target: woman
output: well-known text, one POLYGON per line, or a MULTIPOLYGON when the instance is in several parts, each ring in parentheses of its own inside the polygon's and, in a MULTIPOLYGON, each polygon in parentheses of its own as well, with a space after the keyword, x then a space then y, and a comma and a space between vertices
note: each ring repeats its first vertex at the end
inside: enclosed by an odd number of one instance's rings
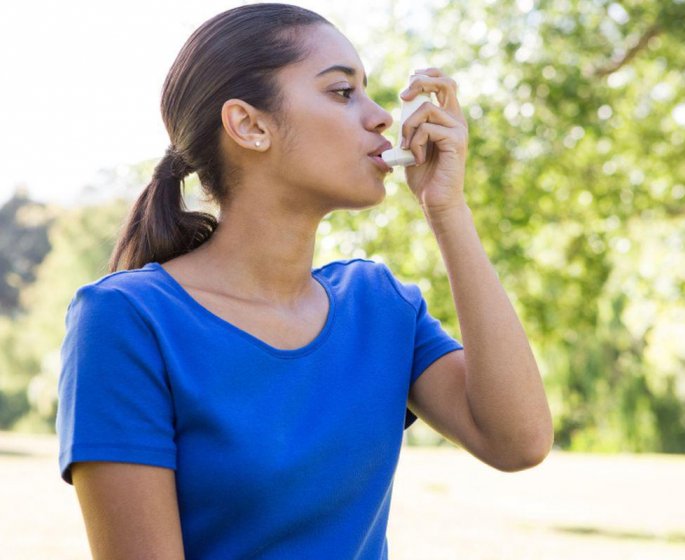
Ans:
POLYGON ((403 431, 418 415, 438 432, 498 469, 511 471, 534 466, 546 456, 552 443, 551 419, 540 377, 523 330, 481 246, 463 191, 468 128, 456 97, 456 84, 437 69, 418 70, 402 95, 408 101, 421 92, 435 92, 440 105, 421 105, 402 130, 418 165, 406 169, 406 178, 437 238, 447 268, 467 351, 431 317, 417 285, 399 283, 385 265, 366 259, 339 260, 312 270, 315 235, 320 219, 335 209, 371 207, 385 199, 383 181, 388 169, 377 156, 390 146, 381 134, 391 125, 392 117, 365 94, 365 72, 355 48, 332 24, 311 11, 283 4, 256 4, 229 10, 207 21, 191 35, 171 68, 163 88, 162 113, 172 144, 133 209, 112 257, 110 274, 78 289, 68 309, 59 392, 60 466, 64 480, 75 485, 94 558, 161 559, 303 558, 387 559, 386 524, 403 431), (181 179, 194 170, 205 190, 220 206, 220 217, 183 210, 181 179))

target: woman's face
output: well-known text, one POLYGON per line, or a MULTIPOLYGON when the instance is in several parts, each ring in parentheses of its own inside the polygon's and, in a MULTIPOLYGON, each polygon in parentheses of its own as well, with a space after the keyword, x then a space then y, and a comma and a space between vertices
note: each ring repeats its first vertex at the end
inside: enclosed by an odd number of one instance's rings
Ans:
POLYGON ((303 61, 286 67, 278 73, 277 79, 284 97, 283 109, 286 127, 272 138, 272 145, 275 150, 273 162, 280 182, 285 182, 286 192, 295 192, 301 204, 303 195, 312 194, 311 201, 327 211, 337 208, 361 208, 378 204, 386 196, 383 181, 387 172, 369 154, 387 149, 387 140, 381 135, 392 123, 391 115, 370 99, 365 92, 366 77, 360 58, 351 43, 338 31, 331 26, 323 24, 303 28, 310 54, 303 61))

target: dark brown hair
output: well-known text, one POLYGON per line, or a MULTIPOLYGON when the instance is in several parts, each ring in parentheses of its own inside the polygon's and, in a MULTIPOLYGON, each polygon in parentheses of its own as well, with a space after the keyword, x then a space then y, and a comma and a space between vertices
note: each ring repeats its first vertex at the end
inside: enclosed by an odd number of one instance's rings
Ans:
POLYGON ((211 200, 218 202, 227 200, 231 187, 239 181, 239 169, 225 167, 225 155, 220 155, 221 108, 227 99, 238 98, 271 115, 277 123, 281 123, 282 96, 275 79, 276 71, 308 56, 301 34, 296 33, 301 27, 316 24, 332 24, 321 16, 307 9, 287 4, 263 3, 243 6, 228 10, 208 20, 195 30, 181 49, 164 82, 161 101, 161 114, 172 144, 155 168, 152 179, 133 205, 117 241, 109 263, 109 271, 139 268, 152 261, 164 262, 192 250, 210 238, 218 224, 217 217, 206 212, 188 211, 183 200, 184 177, 193 172, 197 172, 204 194, 211 200))

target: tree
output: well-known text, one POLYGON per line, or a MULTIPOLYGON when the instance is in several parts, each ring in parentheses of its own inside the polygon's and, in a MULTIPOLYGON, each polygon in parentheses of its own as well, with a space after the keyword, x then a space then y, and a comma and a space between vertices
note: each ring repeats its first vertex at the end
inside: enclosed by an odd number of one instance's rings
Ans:
POLYGON ((37 269, 35 281, 21 291, 20 300, 23 313, 16 317, 11 324, 0 325, 2 381, 0 388, 6 402, 14 404, 0 415, 0 427, 48 431, 53 429, 55 408, 57 372, 59 368, 58 353, 64 334, 64 320, 67 307, 77 288, 107 273, 107 261, 114 243, 114 239, 127 208, 127 202, 121 199, 99 206, 88 206, 62 211, 56 218, 49 231, 50 252, 37 269))
POLYGON ((19 310, 19 294, 22 287, 31 283, 35 277, 35 268, 44 259, 50 248, 47 231, 53 219, 54 210, 47 205, 30 200, 25 189, 17 189, 14 194, 0 209, 0 275, 0 315, 15 316, 19 310))

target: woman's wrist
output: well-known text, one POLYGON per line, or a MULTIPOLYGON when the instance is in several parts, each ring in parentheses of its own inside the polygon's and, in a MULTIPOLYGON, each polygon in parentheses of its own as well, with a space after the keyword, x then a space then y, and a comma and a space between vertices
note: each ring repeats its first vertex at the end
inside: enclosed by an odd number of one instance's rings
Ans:
POLYGON ((448 205, 437 207, 429 207, 421 206, 424 214, 432 229, 436 235, 452 228, 457 223, 472 222, 472 212, 464 197, 460 196, 448 205))

